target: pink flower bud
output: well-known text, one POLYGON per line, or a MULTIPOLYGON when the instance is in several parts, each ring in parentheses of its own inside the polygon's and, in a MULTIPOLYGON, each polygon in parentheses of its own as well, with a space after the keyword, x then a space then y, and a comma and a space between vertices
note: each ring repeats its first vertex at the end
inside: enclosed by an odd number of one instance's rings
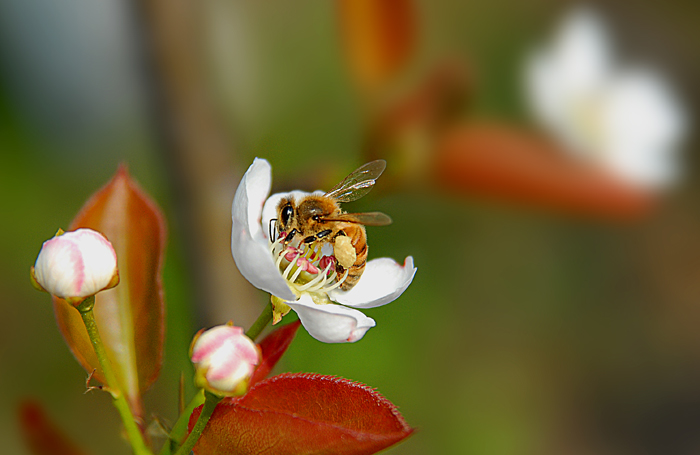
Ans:
POLYGON ((44 243, 32 270, 32 278, 39 287, 55 296, 77 302, 102 290, 116 286, 119 280, 116 254, 111 244, 102 234, 90 229, 85 228, 60 234, 44 243))
POLYGON ((254 342, 244 334, 242 328, 231 325, 221 325, 200 333, 194 338, 191 349, 191 359, 196 368, 195 381, 196 385, 218 395, 231 396, 244 394, 247 390, 249 380, 260 360, 260 351, 254 342))

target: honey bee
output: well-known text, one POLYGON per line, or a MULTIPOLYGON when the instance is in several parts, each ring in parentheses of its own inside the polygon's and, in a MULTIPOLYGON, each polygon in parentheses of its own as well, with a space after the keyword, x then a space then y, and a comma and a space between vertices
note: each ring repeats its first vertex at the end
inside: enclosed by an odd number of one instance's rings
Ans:
POLYGON ((333 246, 336 263, 335 268, 339 278, 348 273, 340 286, 341 290, 349 290, 358 282, 365 268, 368 250, 365 226, 379 226, 391 224, 392 220, 388 215, 380 212, 354 213, 344 213, 340 207, 340 203, 350 202, 365 196, 372 188, 386 166, 385 160, 376 160, 366 164, 355 170, 328 192, 322 195, 308 195, 297 201, 292 197, 283 197, 277 205, 277 216, 276 223, 278 236, 284 237, 283 243, 288 244, 299 238, 300 244, 329 243, 333 246))

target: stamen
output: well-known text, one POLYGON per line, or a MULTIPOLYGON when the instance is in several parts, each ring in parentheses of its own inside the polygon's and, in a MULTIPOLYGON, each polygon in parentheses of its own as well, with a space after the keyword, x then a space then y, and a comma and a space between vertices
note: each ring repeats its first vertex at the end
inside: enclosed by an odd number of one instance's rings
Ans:
POLYGON ((316 244, 314 247, 314 251, 312 257, 313 255, 313 260, 316 261, 320 256, 322 246, 320 244, 316 244))
POLYGON ((348 275, 349 271, 347 268, 342 278, 337 282, 333 285, 323 290, 326 292, 326 293, 340 286, 346 279, 348 275))
POLYGON ((317 277, 305 284, 296 288, 299 291, 304 291, 309 290, 313 287, 315 288, 310 291, 312 292, 316 291, 324 286, 327 280, 327 272, 330 266, 330 263, 317 277), (321 280, 322 282, 318 288, 315 287, 321 280))
MULTIPOLYGON (((314 279, 303 285, 297 287, 297 290, 301 292, 306 291, 315 286, 320 282, 318 281, 324 281, 325 283, 325 275, 317 275, 314 279)), ((317 289, 313 288, 312 292, 317 289)))
MULTIPOLYGON (((290 261, 289 265, 285 268, 285 270, 282 275, 282 276, 286 281, 288 278, 288 276, 290 272, 296 263, 296 260, 299 258, 300 254, 297 254, 297 255, 294 261, 290 261)), ((289 280, 289 281, 294 282, 294 281, 298 275, 298 273, 293 280, 289 280)))
POLYGON ((284 256, 289 262, 296 260, 297 257, 298 259, 298 255, 302 253, 301 251, 293 247, 289 247, 284 250, 284 256))
POLYGON ((305 249, 303 257, 309 259, 313 252, 313 251, 310 245, 304 244, 304 249, 305 249))
POLYGON ((295 283, 296 280, 299 276, 303 269, 297 261, 294 262, 296 263, 298 268, 297 269, 289 280, 291 283, 295 283))
POLYGON ((321 277, 321 281, 314 286, 308 289, 305 290, 312 293, 313 293, 323 289, 323 287, 327 284, 329 280, 328 280, 327 276, 323 275, 318 275, 321 277))
POLYGON ((279 269, 282 259, 285 257, 285 250, 284 250, 279 253, 278 254, 278 258, 276 261, 276 267, 279 269))
POLYGON ((315 242, 307 244, 300 244, 296 247, 285 243, 285 237, 280 235, 276 241, 270 243, 270 252, 277 255, 275 266, 280 270, 283 259, 290 261, 281 272, 282 278, 297 292, 319 293, 326 294, 342 285, 346 280, 349 274, 347 269, 340 279, 335 269, 336 261, 334 255, 323 255, 323 243, 315 242), (295 283, 304 271, 311 275, 317 275, 302 284, 295 283))
POLYGON ((319 273, 319 269, 311 261, 307 260, 306 259, 305 267, 305 271, 306 271, 310 274, 317 274, 319 273))

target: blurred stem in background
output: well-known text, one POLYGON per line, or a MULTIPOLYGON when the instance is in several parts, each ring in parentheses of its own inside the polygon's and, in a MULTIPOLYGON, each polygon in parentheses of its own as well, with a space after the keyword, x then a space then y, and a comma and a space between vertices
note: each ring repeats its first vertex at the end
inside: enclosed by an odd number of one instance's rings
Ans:
POLYGON ((236 271, 230 251, 231 202, 235 189, 238 171, 234 164, 232 146, 207 87, 200 31, 202 3, 179 0, 134 0, 133 5, 143 78, 151 117, 172 189, 176 222, 182 230, 189 268, 193 283, 198 325, 205 325, 234 317, 241 325, 248 325, 259 311, 253 290, 236 271), (230 298, 238 296, 234 315, 230 298))

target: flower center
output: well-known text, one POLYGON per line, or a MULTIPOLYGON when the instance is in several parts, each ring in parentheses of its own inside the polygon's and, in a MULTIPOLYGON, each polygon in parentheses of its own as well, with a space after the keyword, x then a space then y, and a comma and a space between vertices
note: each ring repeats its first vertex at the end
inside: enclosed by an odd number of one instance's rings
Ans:
POLYGON ((577 139, 583 148, 582 152, 592 156, 594 158, 599 158, 602 152, 605 139, 605 135, 602 100, 600 96, 589 95, 585 97, 580 97, 571 103, 570 110, 576 131, 577 139))
POLYGON ((270 243, 270 251, 282 276, 298 297, 303 292, 310 293, 314 301, 318 303, 330 303, 326 294, 341 285, 349 275, 347 269, 340 278, 336 270, 336 259, 332 252, 332 246, 326 242, 314 242, 309 244, 296 242, 284 245, 285 236, 283 232, 276 241, 270 243))

